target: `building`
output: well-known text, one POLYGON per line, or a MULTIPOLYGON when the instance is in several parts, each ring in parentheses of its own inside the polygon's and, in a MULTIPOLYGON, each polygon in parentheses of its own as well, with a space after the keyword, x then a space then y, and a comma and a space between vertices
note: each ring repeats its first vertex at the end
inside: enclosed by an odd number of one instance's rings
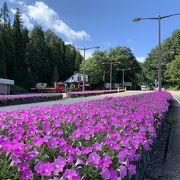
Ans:
POLYGON ((13 85, 14 85, 14 80, 0 78, 0 94, 6 94, 4 95, 10 94, 10 86, 13 85))
MULTIPOLYGON (((83 74, 78 72, 74 72, 74 74, 65 81, 65 84, 67 84, 67 88, 72 87, 72 86, 78 90, 78 89, 82 89, 83 85, 83 80, 84 76, 83 74)), ((89 87, 88 79, 88 75, 86 73, 85 75, 85 88, 89 87)))

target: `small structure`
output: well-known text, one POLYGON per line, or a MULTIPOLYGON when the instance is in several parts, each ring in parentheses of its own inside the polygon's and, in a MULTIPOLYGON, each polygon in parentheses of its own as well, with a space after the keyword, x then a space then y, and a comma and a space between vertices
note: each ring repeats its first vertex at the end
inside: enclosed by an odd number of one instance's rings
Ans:
POLYGON ((87 74, 83 75, 84 74, 77 72, 73 72, 75 73, 64 82, 67 84, 67 88, 73 87, 74 88, 77 90, 78 90, 82 89, 83 85, 83 79, 85 75, 85 88, 89 87, 88 79, 88 75, 87 74))
POLYGON ((13 85, 14 85, 14 80, 0 78, 0 94, 4 94, 5 95, 10 94, 10 86, 13 85))

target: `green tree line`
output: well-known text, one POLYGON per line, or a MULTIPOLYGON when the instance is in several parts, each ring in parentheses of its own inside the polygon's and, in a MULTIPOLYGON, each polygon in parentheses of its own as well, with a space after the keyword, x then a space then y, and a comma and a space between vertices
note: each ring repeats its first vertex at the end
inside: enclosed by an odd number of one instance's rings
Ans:
POLYGON ((105 51, 96 51, 92 56, 92 57, 85 61, 85 65, 82 62, 80 70, 82 71, 84 66, 85 66, 85 72, 89 75, 89 81, 91 85, 91 87, 96 88, 103 88, 104 84, 104 83, 108 82, 109 84, 110 80, 110 65, 112 62, 112 83, 120 83, 122 86, 123 77, 122 73, 122 69, 125 69, 124 77, 124 81, 127 82, 132 82, 133 87, 131 88, 136 89, 140 88, 140 86, 142 82, 142 69, 140 63, 137 61, 132 52, 128 47, 122 46, 118 46, 105 51))
POLYGON ((77 51, 73 45, 66 45, 63 40, 56 35, 52 31, 48 30, 44 32, 41 26, 37 25, 30 31, 23 27, 23 22, 21 16, 21 11, 17 8, 14 17, 13 22, 10 21, 9 12, 8 7, 6 2, 4 4, 0 11, 0 78, 7 78, 15 80, 15 84, 24 88, 28 89, 33 86, 38 82, 46 82, 51 85, 57 81, 64 81, 76 71, 78 71, 83 58, 78 50, 77 51))
MULTIPOLYGON (((180 31, 179 29, 175 31, 174 31, 170 37, 164 40, 161 44, 161 53, 162 71, 162 82, 163 86, 167 88, 180 89, 180 31)), ((149 83, 153 85, 154 82, 158 75, 158 52, 159 48, 157 45, 156 47, 152 49, 147 58, 143 66, 144 73, 146 74, 146 83, 149 83)))

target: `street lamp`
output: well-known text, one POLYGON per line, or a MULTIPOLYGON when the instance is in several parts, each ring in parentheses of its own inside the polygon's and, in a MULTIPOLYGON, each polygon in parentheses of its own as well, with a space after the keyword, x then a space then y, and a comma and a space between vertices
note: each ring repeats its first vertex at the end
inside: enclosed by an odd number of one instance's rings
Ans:
POLYGON ((83 87, 82 91, 85 91, 85 54, 86 50, 94 49, 98 49, 101 47, 98 46, 94 46, 96 47, 90 47, 84 48, 86 47, 82 48, 78 48, 76 49, 83 50, 84 51, 84 55, 83 68, 83 87))
POLYGON ((121 64, 121 62, 104 62, 101 64, 109 64, 110 66, 110 90, 112 90, 112 65, 115 64, 121 64))
POLYGON ((124 71, 129 70, 131 70, 131 68, 127 68, 129 69, 115 69, 118 70, 122 70, 123 74, 122 72, 122 87, 124 90, 124 71))
POLYGON ((142 20, 158 20, 158 44, 159 48, 157 49, 159 49, 158 58, 158 83, 159 81, 158 88, 160 92, 162 87, 161 76, 162 66, 161 68, 162 64, 161 59, 161 20, 172 16, 180 15, 180 13, 175 13, 177 14, 173 14, 165 16, 161 16, 159 15, 158 17, 146 18, 134 18, 133 20, 134 22, 138 22, 142 20))

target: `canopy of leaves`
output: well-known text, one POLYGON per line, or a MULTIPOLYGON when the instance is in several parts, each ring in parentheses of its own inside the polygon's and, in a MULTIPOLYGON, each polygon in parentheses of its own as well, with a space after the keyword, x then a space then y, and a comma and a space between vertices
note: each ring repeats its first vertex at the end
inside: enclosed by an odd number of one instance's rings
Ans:
POLYGON ((165 73, 165 77, 167 82, 172 87, 173 85, 176 89, 180 89, 180 55, 179 55, 175 57, 175 60, 174 60, 170 63, 167 65, 167 69, 165 73))
POLYGON ((89 76, 90 81, 91 85, 99 85, 106 82, 110 82, 110 65, 112 62, 112 82, 115 83, 122 83, 122 69, 125 69, 125 81, 128 82, 133 82, 134 87, 140 85, 141 79, 141 67, 137 61, 129 48, 123 46, 119 46, 104 52, 98 51, 93 54, 91 58, 85 61, 85 66, 82 62, 81 67, 81 71, 83 71, 83 66, 85 69, 85 71, 89 76))
MULTIPOLYGON (((175 82, 173 80, 171 83, 169 82, 173 79, 168 79, 166 71, 167 71, 167 68, 169 68, 169 64, 173 61, 175 60, 175 56, 178 55, 180 55, 180 30, 176 30, 172 35, 172 36, 164 40, 161 44, 161 54, 162 70, 162 78, 163 86, 169 87, 167 86, 170 84, 172 85, 170 86, 176 86, 175 82), (165 75, 166 73, 166 77, 165 75)), ((156 47, 152 49, 147 58, 144 64, 144 71, 146 75, 146 79, 147 79, 149 84, 153 84, 154 80, 157 79, 158 75, 158 64, 159 60, 158 56, 159 50, 159 46, 156 46, 156 47)))

